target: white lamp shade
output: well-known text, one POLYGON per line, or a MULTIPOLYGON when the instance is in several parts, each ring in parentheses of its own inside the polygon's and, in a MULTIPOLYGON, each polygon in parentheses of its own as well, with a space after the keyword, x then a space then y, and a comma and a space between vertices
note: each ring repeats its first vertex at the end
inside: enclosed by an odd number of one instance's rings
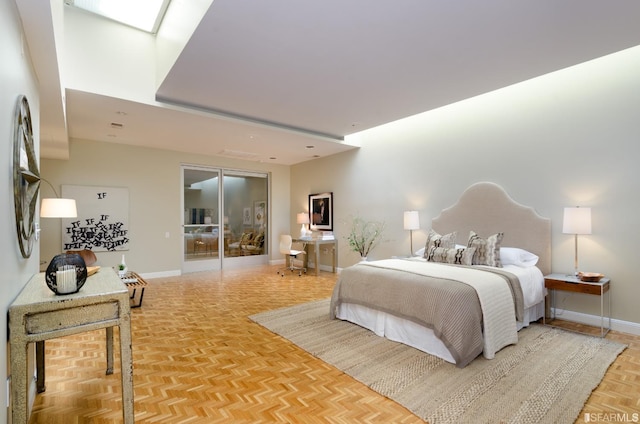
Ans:
POLYGON ((416 230, 420 228, 419 219, 419 215, 418 211, 405 211, 404 214, 404 229, 407 230, 416 230))
POLYGON ((76 203, 75 199, 55 198, 46 198, 42 200, 40 212, 40 216, 46 218, 73 218, 77 217, 76 203))
POLYGON ((298 213, 297 216, 297 223, 300 224, 309 224, 309 216, 308 214, 303 212, 304 213, 298 213))
POLYGON ((591 223, 591 208, 575 207, 564 207, 563 228, 563 233, 568 234, 592 234, 591 223))

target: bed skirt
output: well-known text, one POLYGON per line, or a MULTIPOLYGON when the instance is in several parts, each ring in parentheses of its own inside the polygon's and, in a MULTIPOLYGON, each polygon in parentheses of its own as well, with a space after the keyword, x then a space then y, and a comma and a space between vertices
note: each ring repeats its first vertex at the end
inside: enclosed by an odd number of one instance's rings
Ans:
MULTIPOLYGON (((337 318, 351 322, 367 329, 382 337, 411 346, 415 348, 438 357, 450 363, 456 363, 448 349, 441 340, 436 337, 433 331, 414 322, 400 318, 391 314, 368 308, 360 305, 343 303, 339 306, 336 314, 337 318)), ((523 328, 543 317, 545 312, 545 303, 543 301, 524 310, 524 320, 516 322, 518 331, 523 328)))

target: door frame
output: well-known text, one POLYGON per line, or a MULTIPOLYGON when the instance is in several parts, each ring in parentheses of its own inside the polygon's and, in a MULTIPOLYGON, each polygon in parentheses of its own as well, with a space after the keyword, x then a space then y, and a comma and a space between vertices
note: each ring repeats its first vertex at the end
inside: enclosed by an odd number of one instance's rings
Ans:
POLYGON ((215 167, 210 167, 199 165, 181 164, 181 174, 180 176, 182 193, 180 205, 181 207, 181 226, 182 230, 181 237, 181 272, 183 273, 218 270, 222 269, 222 237, 219 236, 217 240, 218 246, 218 253, 217 257, 213 257, 194 260, 187 260, 186 244, 186 229, 187 227, 185 213, 185 171, 191 170, 217 173, 218 180, 217 201, 217 216, 215 221, 218 228, 218 233, 221 234, 220 227, 221 222, 220 218, 222 207, 222 169, 215 167))
POLYGON ((233 269, 269 263, 271 216, 271 182, 270 174, 266 172, 192 164, 181 163, 181 187, 183 191, 180 204, 181 227, 183 230, 181 236, 181 273, 229 269, 233 269), (246 256, 226 256, 224 246, 225 229, 224 217, 226 208, 224 200, 224 176, 255 177, 265 178, 266 184, 266 200, 267 212, 266 217, 265 248, 263 254, 246 256), (218 194, 217 225, 219 230, 218 245, 218 257, 210 260, 186 261, 185 248, 185 230, 184 177, 185 169, 213 172, 218 172, 218 194))

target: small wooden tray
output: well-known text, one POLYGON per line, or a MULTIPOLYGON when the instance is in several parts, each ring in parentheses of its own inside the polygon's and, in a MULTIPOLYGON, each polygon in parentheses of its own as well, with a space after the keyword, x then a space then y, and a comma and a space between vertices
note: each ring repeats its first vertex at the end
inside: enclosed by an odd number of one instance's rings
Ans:
POLYGON ((99 271, 100 267, 101 266, 95 266, 91 267, 87 267, 87 276, 91 276, 92 275, 99 271))
POLYGON ((604 275, 600 273, 586 272, 580 272, 579 271, 578 276, 581 281, 590 282, 596 282, 600 281, 600 279, 604 277, 604 275))

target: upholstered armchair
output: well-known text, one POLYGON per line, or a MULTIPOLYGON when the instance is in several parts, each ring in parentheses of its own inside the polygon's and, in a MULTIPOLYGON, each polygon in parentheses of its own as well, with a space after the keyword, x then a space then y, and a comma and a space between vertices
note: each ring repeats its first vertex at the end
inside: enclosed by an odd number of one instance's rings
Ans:
POLYGON ((263 253, 264 243, 264 238, 265 236, 263 232, 260 232, 251 239, 245 244, 240 246, 242 250, 243 255, 258 255, 263 253))
POLYGON ((242 252, 244 246, 250 243, 254 236, 254 231, 244 231, 239 240, 235 242, 229 244, 229 250, 231 254, 237 254, 242 252))

